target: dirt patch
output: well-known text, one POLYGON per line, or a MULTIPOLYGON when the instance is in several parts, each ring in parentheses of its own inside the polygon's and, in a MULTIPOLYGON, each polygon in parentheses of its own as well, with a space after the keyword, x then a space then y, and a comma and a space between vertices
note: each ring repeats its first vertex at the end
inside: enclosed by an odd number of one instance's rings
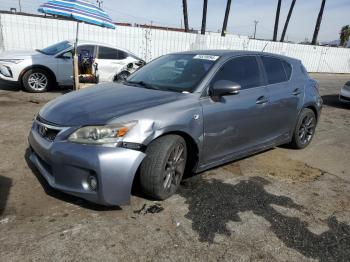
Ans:
POLYGON ((325 173, 324 171, 310 166, 306 163, 288 158, 287 154, 280 149, 276 149, 265 153, 257 155, 255 157, 244 160, 245 166, 249 169, 253 168, 259 170, 260 175, 266 175, 285 179, 293 181, 306 182, 313 181, 317 179, 325 173))

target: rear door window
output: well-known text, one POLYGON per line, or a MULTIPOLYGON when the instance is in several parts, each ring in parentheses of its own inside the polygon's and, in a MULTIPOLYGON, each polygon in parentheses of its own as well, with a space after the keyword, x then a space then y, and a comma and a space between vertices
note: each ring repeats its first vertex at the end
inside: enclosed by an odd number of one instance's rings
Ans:
POLYGON ((125 52, 117 49, 106 47, 101 46, 99 47, 98 58, 101 59, 117 60, 121 60, 124 59, 128 57, 128 54, 125 52))
POLYGON ((287 76, 281 59, 276 58, 272 57, 262 56, 261 58, 265 69, 268 84, 274 84, 287 81, 287 76))
POLYGON ((85 57, 89 56, 87 57, 92 57, 94 56, 95 46, 93 45, 81 45, 83 46, 78 46, 77 51, 78 51, 78 55, 81 56, 85 57))
POLYGON ((262 85, 261 79, 261 75, 257 61, 255 56, 244 56, 242 57, 234 58, 224 64, 214 77, 212 84, 220 80, 226 80, 231 81, 237 83, 241 85, 241 89, 246 89, 256 87, 262 85))

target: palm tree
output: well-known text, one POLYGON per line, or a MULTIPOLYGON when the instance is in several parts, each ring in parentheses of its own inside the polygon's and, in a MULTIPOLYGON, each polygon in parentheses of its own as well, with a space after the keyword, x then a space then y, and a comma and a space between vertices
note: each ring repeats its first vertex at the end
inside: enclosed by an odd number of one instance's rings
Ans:
POLYGON ((279 20, 280 11, 281 5, 281 1, 283 0, 278 0, 278 3, 276 11, 275 21, 274 30, 273 37, 273 41, 276 41, 277 39, 278 28, 279 20))
POLYGON ((326 1, 327 0, 322 0, 321 7, 321 8, 319 12, 315 28, 312 41, 311 43, 312 45, 316 45, 317 41, 317 39, 321 23, 324 9, 326 1))
POLYGON ((285 37, 286 32, 289 24, 290 18, 292 14, 295 4, 296 0, 293 0, 290 7, 287 17, 283 30, 282 35, 280 41, 283 42, 285 37))
POLYGON ((207 8, 208 0, 204 0, 203 3, 203 12, 202 21, 201 34, 203 34, 204 36, 206 29, 206 22, 207 12, 207 8))
POLYGON ((348 25, 344 26, 343 26, 340 33, 340 46, 345 47, 346 47, 348 41, 350 36, 350 26, 348 25))
POLYGON ((222 30, 221 36, 225 36, 227 27, 228 19, 230 11, 231 1, 232 0, 227 0, 227 2, 225 14, 222 30))
POLYGON ((183 0, 182 3, 183 1, 183 10, 184 20, 185 32, 188 32, 189 30, 188 19, 187 4, 187 0, 183 0))

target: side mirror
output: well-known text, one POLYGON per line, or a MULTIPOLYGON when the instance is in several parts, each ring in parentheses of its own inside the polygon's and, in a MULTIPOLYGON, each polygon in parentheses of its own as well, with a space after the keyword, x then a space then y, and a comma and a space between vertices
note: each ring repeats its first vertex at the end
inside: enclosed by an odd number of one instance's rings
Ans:
POLYGON ((211 88, 211 96, 217 96, 234 95, 239 93, 241 88, 241 85, 237 83, 231 81, 225 80, 220 80, 216 82, 215 82, 211 88))

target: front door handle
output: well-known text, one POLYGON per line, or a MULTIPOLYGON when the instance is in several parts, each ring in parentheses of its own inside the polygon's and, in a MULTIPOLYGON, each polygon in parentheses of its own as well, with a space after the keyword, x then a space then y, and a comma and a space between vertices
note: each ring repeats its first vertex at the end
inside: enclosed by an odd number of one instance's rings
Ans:
POLYGON ((264 96, 260 96, 256 101, 256 104, 264 104, 268 103, 268 99, 264 96))
POLYGON ((298 88, 294 89, 294 91, 292 93, 292 95, 297 96, 300 94, 301 94, 301 92, 299 88, 298 88))

